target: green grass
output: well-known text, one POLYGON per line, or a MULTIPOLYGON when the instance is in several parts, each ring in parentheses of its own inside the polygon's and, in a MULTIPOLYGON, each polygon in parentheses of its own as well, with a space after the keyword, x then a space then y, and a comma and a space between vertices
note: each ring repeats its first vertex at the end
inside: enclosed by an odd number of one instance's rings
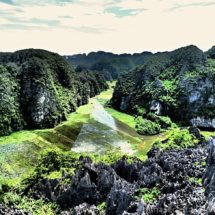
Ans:
MULTIPOLYGON (((139 159, 146 160, 148 151, 150 150, 153 144, 156 140, 162 139, 162 140, 166 138, 167 132, 165 132, 158 135, 145 135, 133 137, 128 135, 126 135, 126 139, 128 140, 131 145, 132 148, 135 152, 135 154, 139 159)), ((119 111, 109 107, 105 107, 105 110, 116 119, 125 124, 133 129, 135 129, 136 124, 135 119, 135 117, 126 113, 122 112, 119 111)), ((105 106, 106 103, 111 99, 113 92, 113 87, 115 86, 116 82, 115 82, 110 83, 109 81, 108 85, 109 83, 110 88, 96 97, 99 102, 103 105, 105 106)))
POLYGON ((188 181, 193 182, 201 186, 202 184, 202 178, 189 177, 188 180, 188 181))
POLYGON ((90 118, 90 114, 92 110, 93 104, 93 100, 90 100, 89 104, 82 106, 75 112, 68 115, 68 120, 64 122, 52 129, 46 129, 27 131, 23 131, 15 132, 8 136, 0 137, 0 173, 1 171, 0 180, 0 189, 2 184, 16 185, 24 178, 32 172, 36 163, 37 163, 38 157, 41 151, 48 149, 70 150, 75 141, 84 122, 85 122, 90 118))
POLYGON ((142 160, 146 160, 147 158, 147 154, 150 150, 155 142, 159 140, 163 141, 164 140, 167 138, 168 132, 169 131, 165 132, 164 132, 157 135, 147 135, 141 136, 141 141, 132 145, 132 148, 136 151, 135 154, 138 158, 142 160))
POLYGON ((107 112, 111 114, 113 117, 126 124, 132 128, 136 129, 135 128, 135 117, 126 113, 121 112, 112 108, 105 108, 107 112))
POLYGON ((201 131, 201 133, 205 138, 207 141, 210 137, 215 136, 215 131, 201 131))
POLYGON ((56 204, 52 203, 48 203, 43 200, 44 199, 39 199, 37 200, 26 197, 22 197, 16 193, 14 192, 7 192, 3 196, 2 195, 0 200, 6 204, 11 205, 11 204, 15 204, 17 208, 22 210, 26 212, 30 212, 31 214, 38 215, 53 215, 57 214, 54 212, 58 209, 56 204))
POLYGON ((114 87, 116 83, 116 81, 112 81, 111 83, 110 81, 108 82, 109 88, 109 89, 103 92, 97 96, 96 97, 99 102, 103 105, 104 105, 112 98, 114 87))
POLYGON ((188 130, 186 129, 175 128, 170 130, 169 130, 166 138, 164 141, 160 140, 159 139, 156 143, 157 147, 158 147, 163 150, 174 149, 181 149, 191 147, 196 145, 199 141, 194 135, 190 134, 188 130))
MULTIPOLYGON (((109 113, 115 118, 131 127, 131 128, 135 128, 135 117, 131 115, 118 111, 112 108, 106 107, 105 110, 109 113)), ((113 82, 108 82, 109 88, 108 90, 103 92, 99 95, 96 97, 99 102, 103 105, 104 105, 112 98, 113 90, 115 89, 113 89, 116 83, 116 81, 111 81, 113 82)))
POLYGON ((138 191, 140 192, 139 197, 136 198, 138 198, 141 197, 144 201, 146 203, 150 203, 156 200, 160 194, 160 190, 156 187, 151 188, 153 189, 143 188, 138 191))

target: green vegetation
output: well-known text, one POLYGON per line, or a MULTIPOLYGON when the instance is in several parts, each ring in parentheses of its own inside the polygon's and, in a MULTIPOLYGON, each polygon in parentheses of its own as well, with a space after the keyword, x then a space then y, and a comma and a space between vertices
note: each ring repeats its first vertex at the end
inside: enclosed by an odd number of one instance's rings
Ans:
POLYGON ((16 79, 16 75, 18 75, 18 71, 17 71, 13 68, 0 65, 0 84, 1 88, 0 101, 0 135, 4 134, 6 135, 10 133, 15 130, 18 130, 23 128, 23 122, 22 115, 20 111, 19 96, 20 98, 19 87, 20 89, 19 83, 16 79))
POLYGON ((98 209, 101 213, 104 212, 105 212, 106 206, 106 202, 104 202, 100 203, 97 207, 98 209))
POLYGON ((116 110, 112 108, 106 107, 108 108, 105 108, 107 111, 109 113, 115 118, 131 127, 131 128, 135 128, 136 124, 135 119, 135 117, 126 113, 121 112, 116 110))
MULTIPOLYGON (((211 120, 215 114, 215 110, 214 103, 210 102, 213 97, 215 91, 214 84, 215 77, 214 48, 210 51, 209 58, 206 58, 206 53, 194 46, 187 46, 171 52, 157 53, 150 56, 146 59, 142 66, 138 67, 127 73, 121 75, 118 80, 110 104, 111 102, 112 107, 127 113, 140 115, 146 120, 155 121, 142 115, 152 112, 157 113, 161 115, 170 117, 175 122, 183 126, 187 126, 191 124, 191 120, 200 117, 211 120)), ((147 127, 154 128, 154 124, 150 123, 147 127)), ((142 125, 140 130, 153 131, 150 129, 144 129, 142 125)), ((202 123, 198 121, 199 127, 205 127, 202 123)), ((156 133, 158 129, 156 127, 152 133, 156 133)))
POLYGON ((213 131, 201 131, 201 133, 205 138, 207 141, 210 137, 215 136, 215 132, 213 131))
POLYGON ((144 135, 154 135, 160 133, 161 129, 161 126, 158 124, 149 120, 145 119, 141 118, 143 117, 138 117, 136 120, 136 128, 138 133, 144 135))
POLYGON ((189 177, 188 180, 189 182, 193 182, 197 184, 198 185, 202 186, 202 178, 189 177))
MULTIPOLYGON (((28 131, 22 131, 16 132, 8 136, 0 137, 0 169, 1 173, 0 180, 0 184, 7 184, 12 185, 19 184, 22 179, 26 177, 34 171, 35 165, 38 161, 39 154, 46 149, 55 150, 60 149, 64 151, 70 150, 73 144, 76 139, 83 124, 89 120, 93 105, 94 101, 95 100, 91 99, 89 104, 81 106, 77 111, 68 115, 68 120, 55 127, 54 129, 48 129, 28 131)), ((54 173, 49 177, 57 177, 54 173)))
POLYGON ((58 206, 53 203, 48 203, 41 199, 36 200, 31 198, 25 197, 20 196, 20 194, 18 194, 14 191, 15 192, 7 192, 3 194, 0 198, 1 202, 2 202, 7 205, 13 205, 17 207, 17 208, 29 213, 29 212, 33 214, 34 215, 56 215, 57 210, 58 212, 58 206))
MULTIPOLYGON (((71 186, 71 178, 74 174, 77 169, 81 169, 83 165, 82 161, 84 157, 90 157, 94 163, 98 163, 102 162, 110 165, 118 160, 123 156, 126 158, 128 163, 132 163, 133 157, 124 155, 119 151, 111 151, 106 153, 102 155, 94 154, 81 154, 70 152, 72 151, 67 152, 56 149, 55 150, 51 149, 52 150, 45 150, 41 152, 34 171, 29 175, 25 178, 17 185, 11 184, 6 183, 1 185, 0 194, 0 202, 6 205, 11 206, 15 206, 19 209, 22 209, 23 211, 30 212, 34 215, 53 215, 58 214, 58 207, 54 204, 44 200, 45 199, 39 199, 37 200, 32 198, 32 193, 31 189, 34 185, 40 181, 53 181, 53 179, 57 179, 61 186, 71 186)), ((100 212, 104 211, 107 203, 103 202, 96 206, 100 212)))
POLYGON ((144 201, 145 203, 149 203, 155 201, 160 194, 160 192, 158 188, 156 187, 151 188, 153 189, 145 188, 140 189, 139 193, 140 191, 139 197, 141 197, 144 201))
POLYGON ((108 90, 103 92, 97 96, 96 97, 99 102, 104 106, 106 111, 116 119, 122 122, 130 127, 135 129, 136 124, 134 116, 123 112, 121 112, 113 108, 109 107, 109 105, 108 104, 112 96, 113 92, 113 88, 115 87, 116 81, 111 81, 113 82, 108 82, 109 88, 108 90))
POLYGON ((170 118, 166 116, 159 116, 151 112, 147 114, 146 113, 144 108, 141 112, 140 109, 138 110, 139 116, 135 118, 135 123, 136 123, 135 127, 138 133, 144 135, 154 135, 159 133, 167 129, 172 128, 177 126, 173 123, 172 122, 170 118))
POLYGON ((194 146, 199 142, 197 138, 195 138, 192 134, 191 135, 187 129, 183 129, 177 128, 169 131, 166 139, 162 141, 160 141, 160 140, 155 143, 158 147, 165 150, 170 149, 180 149, 194 146))
POLYGON ((60 55, 43 50, 29 49, 15 52, 15 53, 0 54, 0 81, 1 89, 4 93, 0 94, 0 135, 7 135, 15 131, 18 131, 24 129, 42 129, 54 127, 58 124, 67 119, 68 114, 75 111, 78 106, 88 103, 89 98, 97 95, 108 87, 108 86, 103 77, 98 72, 86 72, 86 71, 75 73, 75 71, 67 61, 60 55))
POLYGON ((113 93, 114 88, 116 83, 116 81, 107 81, 108 87, 108 89, 107 90, 102 92, 98 95, 96 97, 99 102, 104 106, 106 106, 111 98, 113 93))

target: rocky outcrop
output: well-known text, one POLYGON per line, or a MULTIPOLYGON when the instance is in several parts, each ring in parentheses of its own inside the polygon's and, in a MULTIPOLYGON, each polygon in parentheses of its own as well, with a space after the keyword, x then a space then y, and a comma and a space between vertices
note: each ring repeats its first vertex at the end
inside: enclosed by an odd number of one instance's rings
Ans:
POLYGON ((33 215, 33 214, 25 212, 24 212, 21 210, 17 209, 14 207, 11 208, 5 205, 0 204, 0 214, 3 215, 33 215))
POLYGON ((169 116, 172 120, 179 121, 185 125, 191 124, 192 125, 208 129, 214 129, 215 103, 215 87, 214 59, 212 59, 212 54, 204 54, 201 50, 194 46, 189 46, 174 51, 155 54, 149 57, 142 66, 133 70, 126 74, 121 75, 116 85, 111 102, 113 107, 126 112, 137 114, 139 109, 143 108, 146 110, 146 114, 152 112, 158 115, 169 116))
POLYGON ((60 122, 66 119, 67 115, 71 112, 75 111, 78 106, 88 103, 89 98, 95 96, 108 87, 103 77, 97 73, 84 72, 76 73, 72 67, 67 63, 65 59, 57 54, 42 50, 28 49, 30 50, 23 50, 12 53, 0 53, 0 88, 2 93, 0 95, 0 135, 5 135, 14 131, 26 128, 30 129, 45 128, 52 127, 56 125, 60 122))
MULTIPOLYGON (((55 202, 60 208, 64 215, 75 214, 87 214, 128 215, 151 215, 162 214, 166 215, 173 214, 183 214, 196 215, 205 214, 206 208, 206 201, 204 188, 201 181, 205 171, 205 162, 207 155, 207 148, 210 143, 206 142, 199 132, 197 128, 190 128, 188 131, 199 139, 199 144, 190 148, 181 149, 161 150, 155 146, 148 152, 148 159, 144 162, 136 158, 123 157, 110 165, 102 163, 94 163, 89 157, 81 157, 77 159, 66 160, 61 154, 60 159, 66 161, 66 165, 76 169, 74 174, 65 174, 59 179, 52 179, 45 177, 39 172, 31 179, 26 188, 24 194, 36 199, 42 198, 49 202, 55 202), (105 204, 105 210, 98 210, 100 204, 105 204)), ((211 171, 208 171, 208 175, 213 178, 211 171)), ((210 192, 214 184, 210 184, 210 191, 205 191, 210 192)), ((59 160, 57 157, 56 161, 58 164, 59 160)), ((53 159, 51 163, 56 163, 53 159)))
POLYGON ((207 56, 210 58, 215 59, 215 47, 214 45, 211 49, 206 52, 207 56))
POLYGON ((210 138, 208 142, 209 142, 208 147, 208 153, 207 164, 207 168, 206 172, 204 176, 204 185, 206 189, 205 191, 207 198, 208 203, 207 212, 208 215, 212 215, 215 214, 215 138, 210 138))
POLYGON ((96 208, 97 207, 93 205, 91 206, 85 203, 84 203, 80 205, 75 207, 74 208, 72 211, 68 212, 61 212, 61 215, 102 215, 102 213, 96 208))

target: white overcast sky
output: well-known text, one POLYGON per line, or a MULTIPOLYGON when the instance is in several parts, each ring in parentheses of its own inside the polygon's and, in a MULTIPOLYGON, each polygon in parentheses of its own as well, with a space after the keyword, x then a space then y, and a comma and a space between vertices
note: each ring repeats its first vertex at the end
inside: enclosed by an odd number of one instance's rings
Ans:
POLYGON ((130 53, 148 51, 156 52, 157 51, 172 50, 176 48, 188 45, 193 44, 204 50, 208 49, 215 44, 215 29, 214 25, 215 17, 215 0, 0 0, 0 51, 13 51, 26 48, 40 48, 45 49, 63 54, 71 54, 102 50, 118 53, 130 53))

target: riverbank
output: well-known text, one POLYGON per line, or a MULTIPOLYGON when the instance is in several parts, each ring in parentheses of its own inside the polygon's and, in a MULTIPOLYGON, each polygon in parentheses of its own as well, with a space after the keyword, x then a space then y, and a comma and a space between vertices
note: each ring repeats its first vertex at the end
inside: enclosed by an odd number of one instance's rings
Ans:
MULTIPOLYGON (((68 115, 67 121, 64 122, 52 129, 48 129, 28 131, 20 131, 4 137, 0 137, 0 185, 5 181, 10 184, 17 184, 24 178, 33 172, 35 166, 42 151, 47 150, 51 150, 70 151, 71 149, 76 152, 88 153, 104 153, 107 151, 119 149, 123 154, 132 154, 143 160, 147 159, 147 153, 151 148, 153 144, 156 140, 161 140, 165 139, 169 132, 162 133, 158 135, 148 136, 141 136, 136 133, 135 129, 135 117, 125 113, 120 112, 112 108, 103 106, 111 99, 115 82, 113 82, 109 84, 110 88, 94 98, 90 99, 89 103, 78 108, 75 112, 68 115)), ((208 138, 214 134, 214 132, 203 132, 204 136, 208 138)))
MULTIPOLYGON (((91 121, 92 123, 92 114, 96 104, 98 103, 97 98, 92 98, 87 105, 84 105, 78 108, 75 112, 68 115, 67 121, 64 122, 52 129, 47 129, 15 132, 8 136, 0 137, 0 173, 1 171, 0 180, 0 184, 4 183, 6 180, 8 184, 18 184, 22 179, 26 177, 34 171, 34 167, 42 151, 47 150, 51 150, 70 151, 77 139, 83 127, 91 121)), ((131 152, 130 145, 133 144, 138 144, 140 140, 138 138, 131 135, 134 131, 128 126, 116 120, 116 123, 119 129, 113 132, 105 128, 113 136, 106 134, 111 137, 107 140, 102 136, 102 132, 97 131, 97 134, 91 134, 91 139, 93 140, 97 139, 98 144, 100 144, 100 148, 103 148, 103 152, 112 148, 104 146, 107 145, 113 144, 113 148, 120 148, 126 153, 131 152)), ((104 95, 110 96, 112 91, 111 86, 108 90, 102 93, 104 95)), ((102 127, 102 123, 100 124, 94 122, 100 130, 102 127)), ((96 148, 90 153, 97 152, 96 148)), ((87 149, 86 143, 83 148, 83 149, 87 149)), ((102 119, 101 112, 100 114, 101 121, 102 119)), ((85 143, 89 137, 84 140, 85 143)), ((93 115, 97 115, 96 111, 93 115)), ((83 151, 87 153, 87 150, 83 151)))

